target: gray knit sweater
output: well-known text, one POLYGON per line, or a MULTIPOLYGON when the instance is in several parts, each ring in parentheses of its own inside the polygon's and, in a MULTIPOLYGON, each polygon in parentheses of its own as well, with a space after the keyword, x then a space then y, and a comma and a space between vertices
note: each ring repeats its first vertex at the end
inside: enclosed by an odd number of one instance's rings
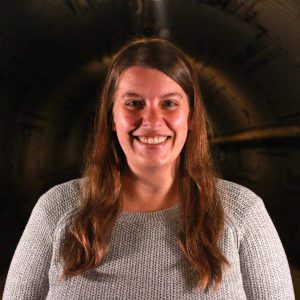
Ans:
POLYGON ((183 299, 255 299, 276 299, 284 300, 295 299, 287 259, 277 233, 268 215, 261 199, 249 190, 239 185, 219 179, 218 187, 226 214, 225 230, 219 244, 220 248, 230 262, 230 266, 224 273, 221 287, 216 291, 210 289, 207 293, 193 288, 188 263, 176 243, 176 235, 180 227, 179 217, 180 209, 179 205, 157 212, 132 213, 122 212, 113 231, 110 249, 101 266, 83 275, 72 277, 64 282, 59 279, 63 267, 59 259, 59 249, 62 242, 68 216, 80 200, 79 185, 81 180, 73 180, 51 189, 40 198, 34 209, 14 255, 9 271, 4 292, 3 300, 24 299, 110 299, 134 300, 183 299))

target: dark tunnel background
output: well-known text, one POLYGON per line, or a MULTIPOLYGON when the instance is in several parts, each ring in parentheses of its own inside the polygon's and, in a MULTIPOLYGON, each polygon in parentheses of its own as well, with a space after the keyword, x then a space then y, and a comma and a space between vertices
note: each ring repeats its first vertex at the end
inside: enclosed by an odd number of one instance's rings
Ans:
POLYGON ((299 220, 300 194, 300 2, 293 0, 211 0, 202 1, 174 0, 131 0, 83 0, 21 1, 13 0, 0 2, 0 132, 1 136, 0 157, 0 189, 1 255, 0 266, 3 283, 14 250, 35 203, 41 194, 54 185, 79 176, 84 148, 91 128, 95 105, 107 67, 114 52, 127 41, 136 36, 158 36, 169 39, 187 52, 191 58, 198 73, 205 104, 216 134, 212 140, 214 154, 224 178, 245 185, 262 197, 282 240, 292 271, 296 292, 300 290, 300 224, 299 220))

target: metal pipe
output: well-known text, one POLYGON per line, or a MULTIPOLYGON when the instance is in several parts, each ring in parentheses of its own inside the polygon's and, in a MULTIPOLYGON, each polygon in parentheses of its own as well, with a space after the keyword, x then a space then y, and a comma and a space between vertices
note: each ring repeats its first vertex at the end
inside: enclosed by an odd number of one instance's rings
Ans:
POLYGON ((213 144, 236 143, 250 141, 263 140, 270 139, 293 138, 300 137, 300 126, 286 126, 282 127, 271 127, 255 129, 252 129, 238 133, 212 138, 212 142, 213 144))

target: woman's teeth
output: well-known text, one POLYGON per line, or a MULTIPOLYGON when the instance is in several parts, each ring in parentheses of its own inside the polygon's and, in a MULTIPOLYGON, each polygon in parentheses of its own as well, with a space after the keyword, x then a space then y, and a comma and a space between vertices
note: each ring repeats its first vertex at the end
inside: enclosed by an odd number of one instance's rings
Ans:
POLYGON ((167 138, 167 136, 159 136, 157 137, 138 137, 138 138, 142 143, 147 144, 159 144, 164 142, 167 138))

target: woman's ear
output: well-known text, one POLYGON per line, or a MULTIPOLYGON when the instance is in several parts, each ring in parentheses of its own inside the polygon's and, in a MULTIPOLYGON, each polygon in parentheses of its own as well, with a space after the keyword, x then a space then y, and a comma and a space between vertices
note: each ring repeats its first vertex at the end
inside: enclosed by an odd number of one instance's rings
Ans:
POLYGON ((116 127, 114 119, 114 117, 112 114, 111 127, 112 125, 112 130, 115 131, 116 131, 116 127))
POLYGON ((192 115, 193 114, 189 113, 188 122, 188 130, 192 130, 193 124, 192 115))

